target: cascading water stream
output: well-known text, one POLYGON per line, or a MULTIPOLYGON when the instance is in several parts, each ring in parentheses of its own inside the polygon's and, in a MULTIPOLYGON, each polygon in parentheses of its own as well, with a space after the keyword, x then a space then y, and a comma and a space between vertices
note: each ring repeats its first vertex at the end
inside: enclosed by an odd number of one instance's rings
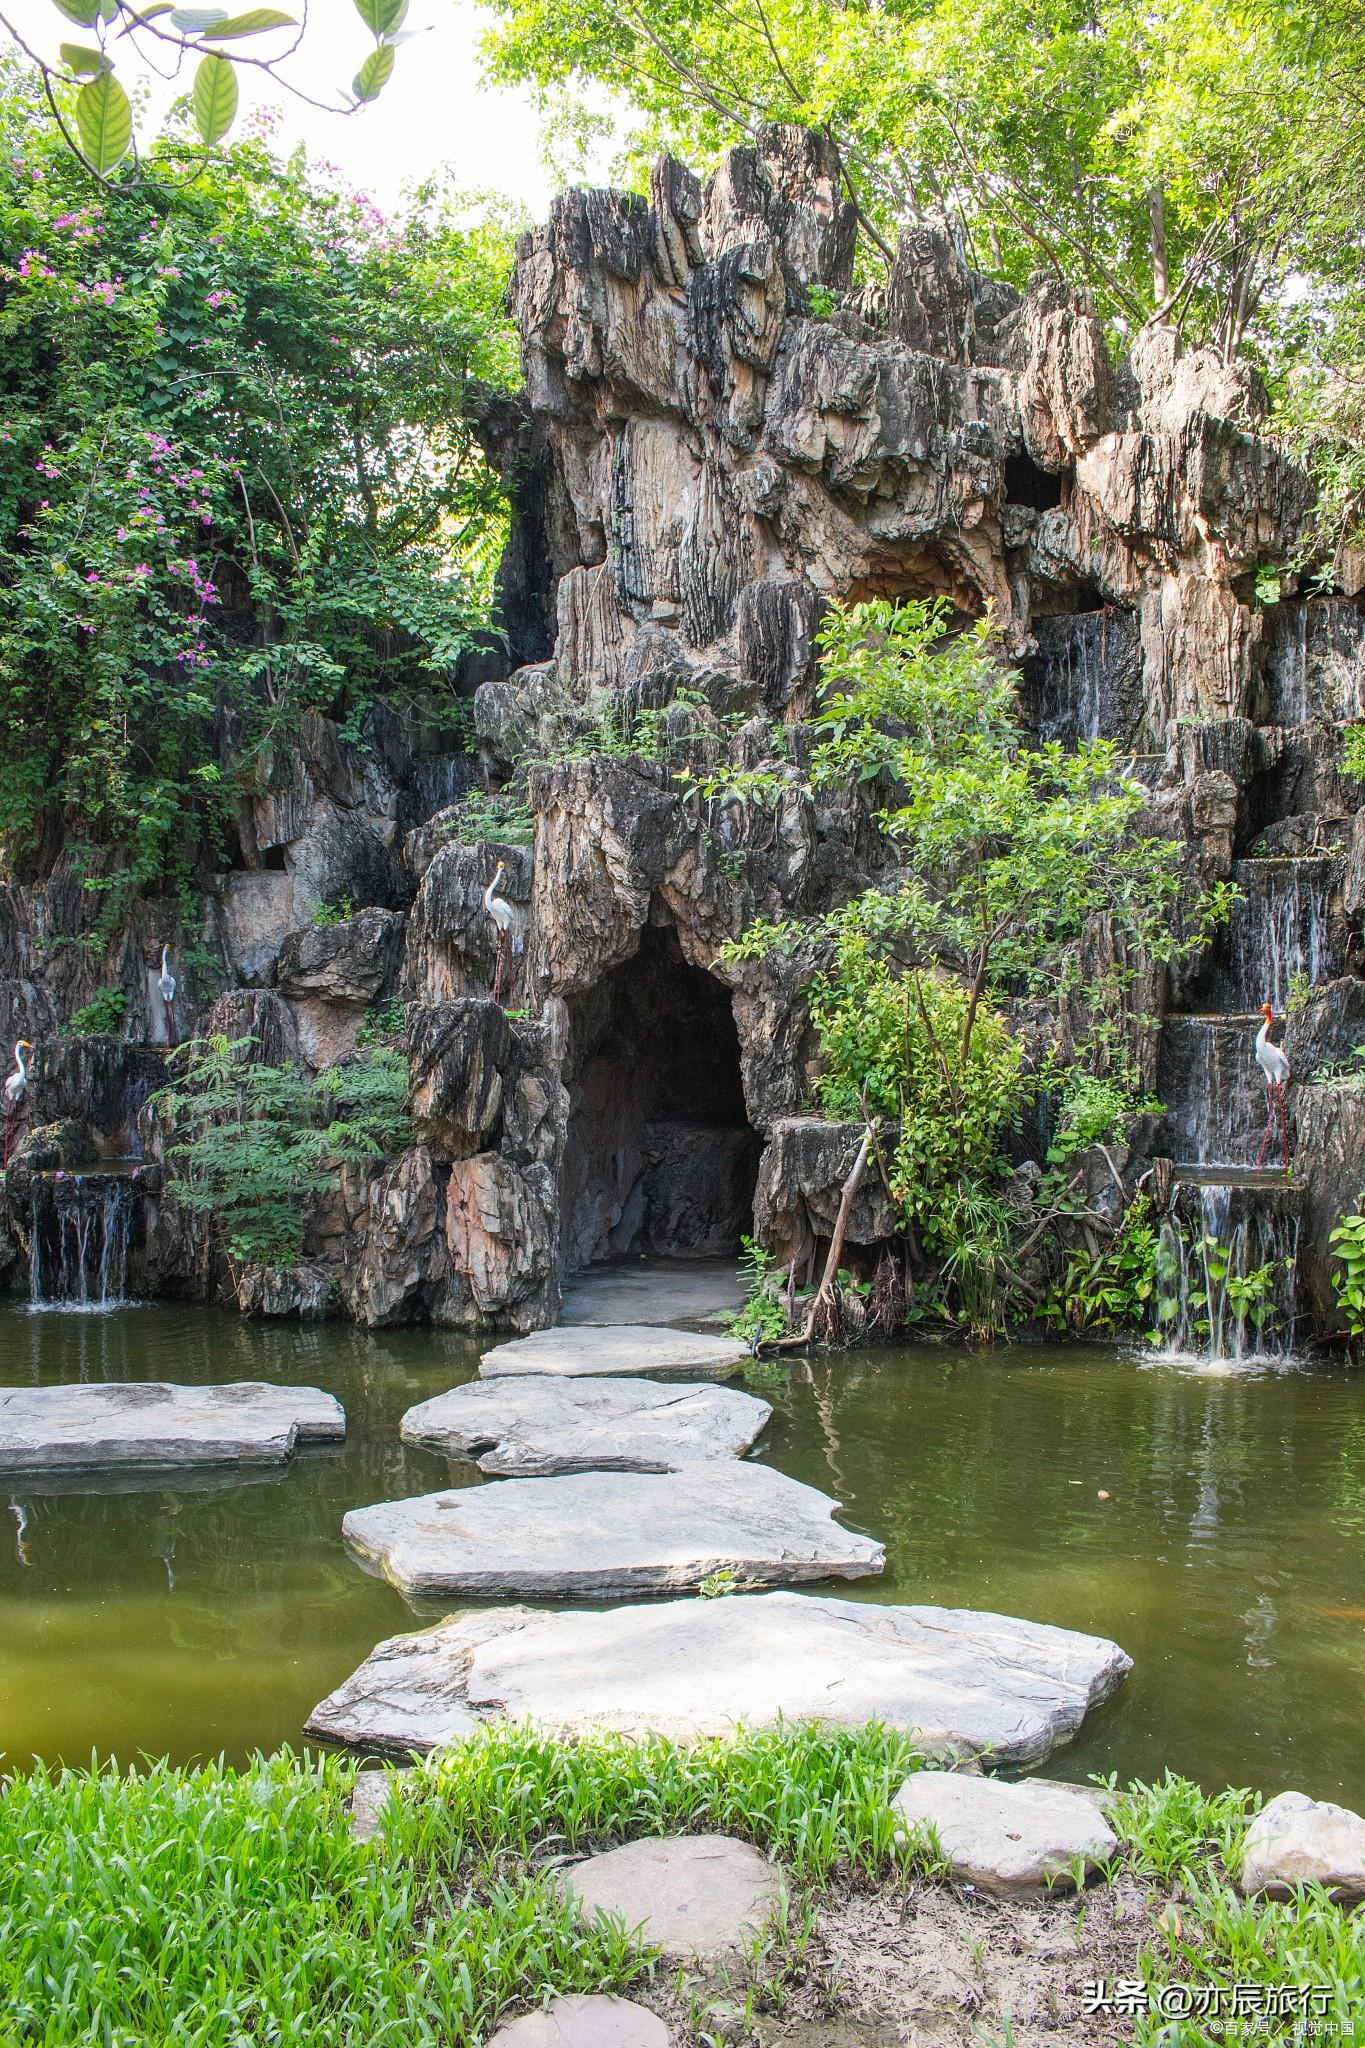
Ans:
POLYGON ((1203 983, 1210 1007, 1252 1012, 1268 1000, 1278 1013, 1284 1010, 1297 979, 1316 984, 1343 972, 1339 934, 1333 930, 1332 901, 1341 876, 1341 863, 1331 856, 1242 859, 1234 863, 1231 876, 1239 896, 1218 944, 1216 962, 1203 983))
POLYGON ((1296 1309, 1295 1279, 1300 1223, 1296 1209, 1282 1202, 1264 1200, 1257 1188, 1213 1182, 1182 1187, 1176 1207, 1162 1226, 1157 1254, 1157 1327, 1160 1355, 1168 1360, 1232 1365, 1287 1363, 1293 1356, 1296 1309))
POLYGON ((60 1172, 34 1174, 29 1201, 29 1299, 31 1309, 58 1308, 97 1311, 118 1307, 126 1301, 128 1259, 137 1191, 133 1176, 105 1171, 60 1172))
POLYGON ((1108 737, 1135 744, 1133 701, 1140 661, 1136 621, 1131 613, 1109 608, 1069 616, 1039 619, 1034 630, 1039 652, 1031 666, 1036 679, 1039 735, 1043 742, 1058 741, 1067 746, 1108 737))

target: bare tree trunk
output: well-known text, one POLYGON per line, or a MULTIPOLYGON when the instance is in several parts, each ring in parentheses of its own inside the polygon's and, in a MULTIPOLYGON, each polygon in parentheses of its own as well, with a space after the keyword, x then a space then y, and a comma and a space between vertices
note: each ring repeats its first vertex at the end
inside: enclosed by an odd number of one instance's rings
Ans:
POLYGON ((874 1141, 874 1128, 870 1123, 866 1128, 853 1165, 841 1191, 841 1198, 823 1274, 802 1331, 794 1336, 779 1340, 774 1349, 797 1348, 808 1344, 820 1313, 832 1300, 853 1203, 863 1178, 874 1141))
MULTIPOLYGON (((1149 189, 1148 197, 1150 224, 1150 239, 1153 268, 1153 295, 1156 308, 1164 308, 1170 294, 1164 192, 1164 186, 1158 179, 1149 189)), ((1160 324, 1165 324, 1168 316, 1159 310, 1158 317, 1160 324)))

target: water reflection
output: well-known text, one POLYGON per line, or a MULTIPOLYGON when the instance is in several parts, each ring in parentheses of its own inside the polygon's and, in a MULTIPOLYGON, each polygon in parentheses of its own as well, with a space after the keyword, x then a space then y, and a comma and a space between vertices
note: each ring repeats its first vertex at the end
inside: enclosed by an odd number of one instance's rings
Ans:
MULTIPOLYGON (((1365 1760, 1357 1729, 1365 1653, 1365 1396, 1344 1371, 1208 1378, 1095 1350, 974 1353, 924 1348, 794 1363, 782 1387, 761 1389, 776 1411, 761 1456, 845 1502, 845 1520, 886 1542, 886 1576, 835 1590, 854 1598, 986 1607, 1114 1636, 1138 1661, 1132 1680, 1056 1764, 1061 1771, 1152 1775, 1169 1763, 1211 1783, 1249 1783, 1365 1803, 1365 1760)), ((307 1711, 381 1639, 415 1625, 400 1596, 345 1555, 339 1525, 349 1506, 480 1479, 474 1469, 401 1444, 400 1413, 477 1369, 473 1346, 436 1332, 359 1333, 345 1326, 273 1329, 170 1304, 96 1319, 0 1312, 0 1381, 263 1378, 321 1385, 344 1402, 350 1429, 343 1448, 306 1453, 284 1471, 140 1481, 10 1484, 8 1530, 0 1552, 0 1745, 11 1757, 168 1754, 179 1758, 295 1741, 307 1711)))

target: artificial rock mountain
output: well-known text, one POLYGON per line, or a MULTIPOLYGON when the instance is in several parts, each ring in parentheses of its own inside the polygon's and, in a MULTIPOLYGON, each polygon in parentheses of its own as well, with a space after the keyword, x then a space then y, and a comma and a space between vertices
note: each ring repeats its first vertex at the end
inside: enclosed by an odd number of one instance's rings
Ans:
MULTIPOLYGON (((1300 1309, 1328 1319, 1326 1230, 1359 1191, 1365 1100, 1314 1084, 1315 1071, 1365 1038, 1355 932, 1365 901, 1365 829, 1340 763, 1340 726, 1365 712, 1365 622, 1348 561, 1332 596, 1257 603, 1257 571, 1291 556, 1312 498, 1308 480, 1266 439, 1256 377, 1148 328, 1116 372, 1086 294, 1040 278, 1024 294, 971 273, 945 234, 919 227, 903 235, 884 290, 852 288, 856 226, 825 144, 797 129, 770 129, 701 184, 676 161, 656 166, 649 196, 572 190, 519 246, 512 295, 526 370, 523 401, 489 400, 480 428, 515 505, 501 595, 514 672, 482 683, 472 701, 481 770, 495 788, 528 757, 534 847, 460 842, 452 797, 468 767, 415 757, 396 718, 377 717, 364 753, 316 718, 243 806, 236 865, 203 881, 202 922, 226 989, 212 999, 187 976, 179 1024, 255 1035, 258 1056, 320 1068, 349 1054, 368 1004, 407 998, 415 1143, 371 1171, 350 1168, 311 1210, 303 1268, 247 1274, 242 1305, 263 1313, 340 1311, 370 1325, 409 1320, 530 1330, 555 1319, 564 1272, 615 1254, 728 1252, 751 1227, 782 1256, 808 1259, 828 1234, 858 1134, 810 1115, 815 1052, 797 960, 717 966, 718 950, 758 916, 810 915, 876 882, 890 856, 855 792, 813 798, 792 785, 773 809, 697 795, 660 762, 584 739, 649 718, 702 766, 726 743, 743 766, 769 761, 775 720, 798 752, 816 684, 815 635, 827 600, 944 595, 962 620, 992 608, 1007 654, 1023 670, 1025 713, 1046 738, 1115 738, 1150 791, 1150 826, 1184 842, 1191 880, 1238 879, 1244 905, 1202 962, 1136 982, 1132 1045, 1167 1114, 1144 1120, 1131 1152, 1095 1165, 1100 1207, 1148 1173, 1163 1200, 1254 1160, 1263 1120, 1246 1013, 1298 991, 1289 1035, 1299 1166, 1293 1191, 1238 1196, 1291 1215, 1300 1253, 1300 1309), (517 917, 507 1014, 492 998, 497 936, 481 900, 499 860, 517 917), (346 900, 355 915, 314 925, 314 907, 346 900)), ((141 1106, 158 1066, 157 905, 147 905, 104 958, 57 944, 87 922, 79 882, 59 859, 45 877, 6 889, 0 933, 6 1035, 39 1040, 34 1134, 10 1182, 9 1274, 21 1285, 30 1179, 67 1153, 156 1152, 163 1136, 141 1106), (52 1036, 72 1008, 112 980, 130 997, 122 1041, 52 1036)), ((201 1232, 150 1171, 137 1228, 133 1277, 151 1292, 206 1293, 223 1284, 201 1232)), ((867 1257, 895 1228, 876 1179, 867 1179, 851 1217, 850 1257, 867 1257)))

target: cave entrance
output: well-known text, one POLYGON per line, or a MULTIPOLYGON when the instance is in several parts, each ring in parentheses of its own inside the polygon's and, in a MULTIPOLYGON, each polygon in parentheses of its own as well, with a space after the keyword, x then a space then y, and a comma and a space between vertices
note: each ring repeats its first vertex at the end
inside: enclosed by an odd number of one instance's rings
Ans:
POLYGON ((748 1123, 741 1080, 739 1041, 726 988, 686 961, 673 929, 647 927, 639 951, 573 1006, 568 1067, 571 1103, 561 1203, 563 1268, 568 1273, 601 1261, 639 1256, 702 1259, 733 1255, 751 1225, 760 1140, 748 1123))

